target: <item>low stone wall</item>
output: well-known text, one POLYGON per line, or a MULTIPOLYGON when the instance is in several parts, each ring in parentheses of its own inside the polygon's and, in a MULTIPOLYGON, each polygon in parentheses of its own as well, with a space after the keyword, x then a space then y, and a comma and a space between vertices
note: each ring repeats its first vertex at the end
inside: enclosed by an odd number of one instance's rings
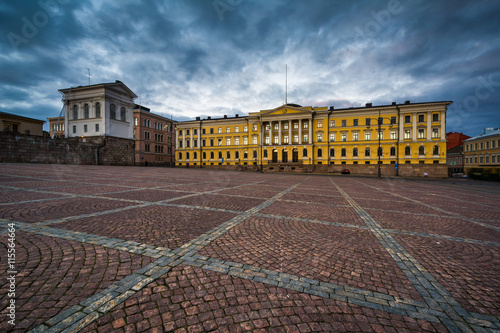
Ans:
POLYGON ((61 138, 56 138, 52 139, 48 137, 24 135, 17 133, 10 133, 0 132, 0 162, 25 163, 79 164, 123 165, 134 165, 134 140, 112 137, 61 138))

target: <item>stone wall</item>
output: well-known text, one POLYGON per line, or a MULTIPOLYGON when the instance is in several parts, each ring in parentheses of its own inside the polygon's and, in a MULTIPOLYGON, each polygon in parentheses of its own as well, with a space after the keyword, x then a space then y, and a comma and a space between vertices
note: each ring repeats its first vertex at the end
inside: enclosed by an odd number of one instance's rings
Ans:
POLYGON ((90 164, 113 165, 134 165, 134 140, 125 139, 113 137, 104 137, 100 136, 81 138, 56 138, 52 139, 48 137, 24 135, 17 133, 10 133, 0 132, 0 162, 23 163, 42 163, 65 164, 90 164))

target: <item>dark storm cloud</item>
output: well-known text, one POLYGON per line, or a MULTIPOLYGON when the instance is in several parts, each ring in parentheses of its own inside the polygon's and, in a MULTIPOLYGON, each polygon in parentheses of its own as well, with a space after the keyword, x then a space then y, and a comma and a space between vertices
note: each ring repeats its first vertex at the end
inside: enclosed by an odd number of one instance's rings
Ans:
POLYGON ((500 3, 493 1, 429 1, 425 0, 335 1, 330 0, 298 1, 197 0, 111 1, 25 0, 0 3, 0 110, 40 118, 58 115, 61 106, 59 88, 88 84, 87 67, 91 70, 91 83, 123 80, 139 97, 137 101, 159 112, 181 120, 198 116, 243 114, 276 107, 285 101, 285 64, 288 64, 288 101, 304 105, 347 107, 366 103, 387 104, 409 100, 416 102, 453 100, 448 115, 448 129, 475 135, 485 126, 500 126, 498 107, 500 100, 500 44, 498 16, 500 12, 500 3))

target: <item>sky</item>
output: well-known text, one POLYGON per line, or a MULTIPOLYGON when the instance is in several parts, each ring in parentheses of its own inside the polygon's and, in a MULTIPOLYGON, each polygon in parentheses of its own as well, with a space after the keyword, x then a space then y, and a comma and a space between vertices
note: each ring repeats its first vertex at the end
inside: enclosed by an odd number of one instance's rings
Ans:
POLYGON ((62 105, 59 89, 85 85, 94 84, 122 80, 138 97, 135 102, 150 108, 152 112, 180 121, 197 118, 241 115, 282 106, 286 101, 306 106, 327 106, 344 107, 411 102, 453 101, 448 110, 447 131, 457 131, 472 136, 479 135, 484 127, 500 127, 500 1, 494 0, 303 0, 123 0, 119 1, 93 0, 78 1, 62 0, 3 0, 0 4, 0 110, 42 120, 59 115, 62 105))

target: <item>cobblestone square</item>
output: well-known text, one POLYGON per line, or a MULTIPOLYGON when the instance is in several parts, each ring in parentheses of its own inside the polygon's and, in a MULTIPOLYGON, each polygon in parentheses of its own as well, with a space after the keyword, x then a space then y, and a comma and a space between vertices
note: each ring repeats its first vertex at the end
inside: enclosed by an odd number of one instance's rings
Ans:
POLYGON ((443 180, 391 178, 383 179, 349 176, 217 171, 204 169, 18 164, 3 163, 0 174, 0 332, 48 331, 55 332, 201 332, 205 331, 238 332, 499 332, 500 326, 500 186, 496 183, 467 180, 443 180), (15 327, 10 322, 12 312, 15 316, 15 327), (14 301, 15 313, 7 308, 14 301))

